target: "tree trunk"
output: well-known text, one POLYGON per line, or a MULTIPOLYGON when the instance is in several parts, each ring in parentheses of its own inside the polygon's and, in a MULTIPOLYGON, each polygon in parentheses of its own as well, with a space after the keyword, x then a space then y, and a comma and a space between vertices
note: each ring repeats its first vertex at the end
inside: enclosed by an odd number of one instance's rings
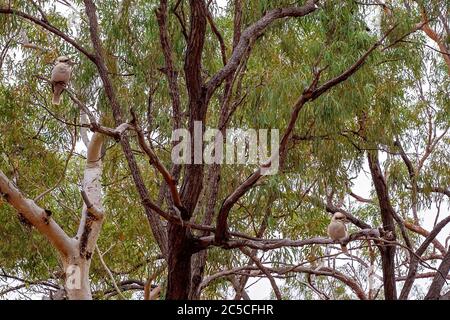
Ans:
POLYGON ((91 259, 89 259, 78 256, 79 257, 71 257, 64 260, 63 264, 65 272, 65 282, 64 286, 67 296, 68 300, 92 300, 92 296, 90 288, 89 273, 91 259))
POLYGON ((450 248, 448 248, 448 250, 442 261, 434 278, 427 294, 425 297, 425 300, 438 300, 440 297, 440 295, 442 288, 446 282, 446 278, 449 273, 450 269, 450 248))
MULTIPOLYGON (((390 241, 395 239, 394 210, 390 202, 387 185, 380 166, 378 158, 378 151, 368 152, 368 160, 372 178, 376 191, 380 209, 384 231, 391 233, 390 241)), ((383 246, 382 244, 378 246, 381 252, 383 279, 385 298, 387 300, 396 300, 397 298, 395 275, 395 253, 396 249, 395 246, 383 246)))
POLYGON ((184 227, 174 224, 170 224, 168 230, 169 247, 168 260, 168 282, 166 298, 168 300, 187 300, 189 297, 191 282, 191 262, 192 252, 190 231, 184 227))
MULTIPOLYGON (((204 1, 189 0, 190 12, 190 28, 185 58, 184 69, 189 100, 188 106, 189 114, 189 131, 193 139, 202 139, 205 128, 205 120, 208 104, 205 98, 202 75, 202 53, 205 40, 207 8, 204 1), (201 137, 196 137, 197 122, 200 122, 200 131, 201 137)), ((169 244, 168 265, 168 285, 166 299, 188 299, 191 285, 191 260, 193 252, 192 247, 192 233, 183 226, 169 224, 168 237, 169 244)), ((185 166, 185 176, 180 191, 181 201, 184 208, 178 208, 181 212, 181 219, 188 222, 192 216, 203 188, 204 167, 201 160, 196 162, 194 148, 196 143, 191 143, 191 162, 185 166)), ((203 143, 197 152, 203 153, 203 143)))
POLYGON ((200 292, 199 288, 202 281, 205 267, 207 260, 207 256, 208 250, 204 250, 199 252, 193 256, 192 263, 192 267, 191 286, 189 296, 189 300, 200 300, 200 292))

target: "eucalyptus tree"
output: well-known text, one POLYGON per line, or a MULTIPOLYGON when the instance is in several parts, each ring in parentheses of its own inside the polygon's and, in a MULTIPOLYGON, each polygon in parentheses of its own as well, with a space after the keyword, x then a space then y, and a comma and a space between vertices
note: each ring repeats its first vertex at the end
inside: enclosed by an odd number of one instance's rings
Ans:
POLYGON ((252 278, 267 278, 275 298, 368 299, 447 298, 443 288, 450 269, 448 244, 441 241, 448 221, 449 172, 449 1, 273 1, 134 0, 114 1, 0 1, 0 188, 3 198, 0 209, 1 265, 5 285, 2 294, 34 296, 42 291, 63 292, 69 299, 154 298, 162 291, 166 299, 249 298, 246 288, 252 278), (178 142, 171 139, 172 133, 184 129, 194 138, 199 122, 201 136, 209 127, 225 137, 228 128, 280 130, 279 151, 264 163, 241 165, 195 161, 195 142, 189 145, 187 163, 174 163, 171 155, 178 142), (63 53, 78 61, 60 106, 51 105, 51 87, 48 80, 54 59, 63 53), (331 213, 342 212, 350 222, 349 254, 342 254, 325 235, 331 213), (81 288, 73 290, 74 266, 80 266, 81 288), (278 160, 279 172, 272 176, 263 172, 278 160), (435 218, 430 231, 422 225, 435 218), (417 278, 433 279, 417 286, 417 278))

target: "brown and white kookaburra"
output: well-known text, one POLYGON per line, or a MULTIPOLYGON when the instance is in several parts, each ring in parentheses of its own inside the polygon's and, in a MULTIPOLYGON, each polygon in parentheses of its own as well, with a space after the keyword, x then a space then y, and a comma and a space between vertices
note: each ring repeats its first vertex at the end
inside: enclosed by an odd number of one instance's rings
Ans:
POLYGON ((69 57, 65 56, 61 56, 56 59, 55 65, 52 71, 51 77, 51 81, 53 94, 52 103, 56 105, 60 105, 61 95, 62 93, 67 86, 70 80, 72 71, 72 67, 74 64, 69 57))
MULTIPOLYGON (((347 238, 348 234, 347 232, 347 228, 345 224, 347 220, 346 216, 342 213, 340 212, 336 212, 333 216, 327 230, 330 238, 335 241, 341 241, 347 238)), ((345 245, 341 244, 342 251, 345 253, 349 253, 345 245)))

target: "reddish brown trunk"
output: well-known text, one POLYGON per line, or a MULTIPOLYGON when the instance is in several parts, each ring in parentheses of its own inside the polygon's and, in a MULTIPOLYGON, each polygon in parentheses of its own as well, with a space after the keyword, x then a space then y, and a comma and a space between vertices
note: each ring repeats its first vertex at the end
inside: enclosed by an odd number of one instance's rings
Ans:
POLYGON ((183 227, 175 224, 170 224, 168 230, 169 249, 168 262, 169 269, 168 270, 168 283, 166 297, 167 300, 187 300, 189 296, 191 281, 191 258, 192 256, 190 231, 183 227))
POLYGON ((447 275, 449 274, 450 268, 450 248, 448 248, 448 251, 441 263, 436 274, 434 278, 427 294, 425 297, 425 300, 436 300, 440 299, 441 295, 441 291, 443 287, 446 282, 447 275))
MULTIPOLYGON (((188 106, 189 114, 189 130, 192 138, 194 135, 195 121, 202 121, 202 136, 204 129, 204 122, 208 105, 205 96, 203 88, 203 81, 201 73, 202 67, 201 61, 206 32, 207 14, 207 10, 204 1, 190 0, 190 29, 185 59, 184 69, 189 100, 188 106)), ((189 230, 182 226, 170 224, 168 232, 169 249, 168 266, 168 285, 166 299, 188 299, 191 285, 191 263, 193 251, 192 248, 192 236, 189 230)), ((181 199, 183 207, 181 211, 181 218, 186 221, 190 220, 196 206, 203 187, 203 183, 204 169, 203 164, 195 164, 194 159, 194 143, 191 146, 191 164, 186 165, 185 176, 180 191, 181 199)))
POLYGON ((203 250, 195 255, 192 261, 192 268, 191 285, 189 297, 189 300, 200 300, 200 291, 199 289, 203 278, 205 265, 207 260, 207 250, 203 250))
MULTIPOLYGON (((394 210, 390 202, 386 181, 385 180, 379 163, 377 150, 374 152, 369 152, 368 156, 369 166, 379 202, 382 221, 384 230, 392 234, 391 240, 395 240, 394 210)), ((395 253, 396 249, 395 246, 380 246, 382 263, 383 279, 385 298, 387 300, 396 300, 397 298, 395 275, 395 253)))

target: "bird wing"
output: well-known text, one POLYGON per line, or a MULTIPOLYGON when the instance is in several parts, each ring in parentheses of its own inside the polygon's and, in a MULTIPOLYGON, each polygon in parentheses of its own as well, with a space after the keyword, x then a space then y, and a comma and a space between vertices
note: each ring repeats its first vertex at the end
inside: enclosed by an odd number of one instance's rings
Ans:
POLYGON ((51 76, 51 82, 55 83, 58 82, 62 82, 66 84, 69 82, 71 73, 71 69, 69 65, 63 63, 59 63, 53 68, 51 76))
POLYGON ((347 234, 346 228, 345 224, 337 222, 331 222, 328 227, 328 234, 331 239, 336 240, 340 240, 346 238, 347 234))

